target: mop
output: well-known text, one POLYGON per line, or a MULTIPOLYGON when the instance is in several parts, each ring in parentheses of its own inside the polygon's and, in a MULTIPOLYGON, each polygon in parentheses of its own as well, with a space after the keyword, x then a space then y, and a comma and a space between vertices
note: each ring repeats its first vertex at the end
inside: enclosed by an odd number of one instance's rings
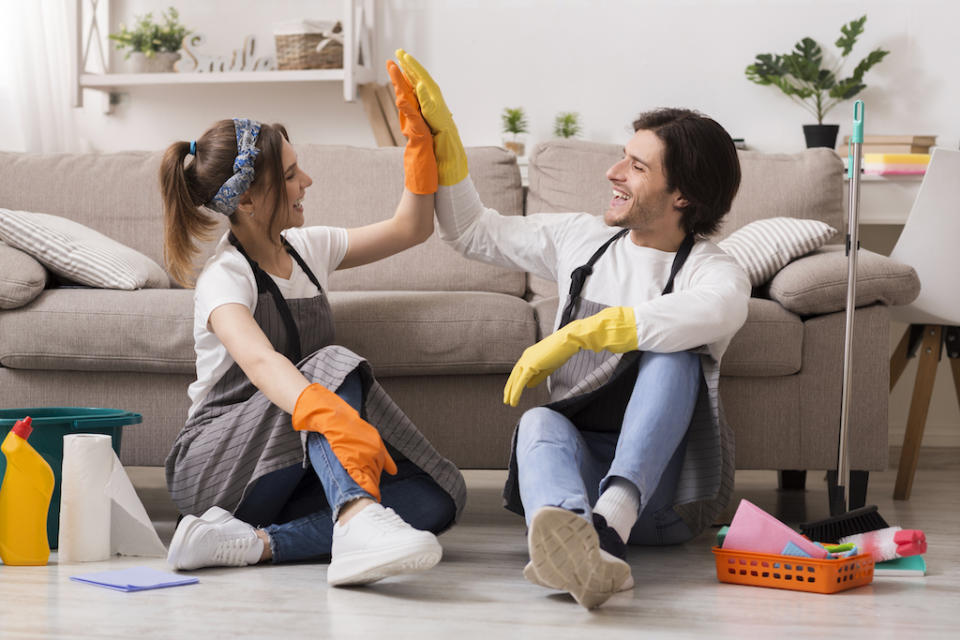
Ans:
POLYGON ((851 374, 852 346, 858 248, 860 179, 862 158, 864 107, 862 99, 854 103, 853 132, 849 139, 847 176, 849 181, 848 231, 846 237, 846 254, 848 258, 848 272, 841 409, 841 419, 839 432, 836 481, 833 483, 833 472, 828 472, 831 480, 828 484, 831 517, 824 520, 801 524, 800 531, 814 541, 836 541, 843 537, 875 530, 888 528, 888 524, 879 514, 875 505, 869 505, 846 513, 847 507, 845 480, 848 476, 849 460, 847 435, 852 378, 851 374))

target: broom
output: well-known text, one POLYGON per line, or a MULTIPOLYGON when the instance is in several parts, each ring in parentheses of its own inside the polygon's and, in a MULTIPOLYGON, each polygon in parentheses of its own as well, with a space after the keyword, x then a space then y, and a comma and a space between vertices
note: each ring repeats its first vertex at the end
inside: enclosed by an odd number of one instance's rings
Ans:
POLYGON ((845 479, 848 475, 849 457, 847 449, 847 434, 851 381, 852 344, 858 248, 860 178, 862 155, 864 106, 862 99, 854 103, 853 132, 849 140, 848 151, 849 202, 848 211, 848 229, 846 239, 846 254, 848 258, 848 271, 841 413, 838 447, 838 457, 835 488, 830 471, 829 496, 831 517, 824 520, 800 524, 800 531, 814 541, 837 541, 842 537, 889 527, 874 504, 847 512, 845 479))

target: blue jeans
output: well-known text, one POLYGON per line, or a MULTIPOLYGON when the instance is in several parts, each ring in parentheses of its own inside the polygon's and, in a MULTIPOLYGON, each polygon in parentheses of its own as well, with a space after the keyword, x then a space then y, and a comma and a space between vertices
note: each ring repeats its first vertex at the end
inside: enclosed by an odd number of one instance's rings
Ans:
MULTIPOLYGON (((312 471, 299 464, 270 473, 260 478, 246 495, 234 514, 239 519, 264 529, 269 536, 274 563, 308 560, 327 556, 331 553, 333 525, 340 508, 352 500, 372 497, 354 481, 337 459, 328 442, 320 433, 310 432, 307 437, 307 452, 312 471)), ((426 473, 407 460, 400 460, 397 475, 382 474, 380 485, 382 505, 390 507, 413 528, 439 533, 452 525, 456 509, 452 498, 426 473)), ((362 386, 359 374, 353 372, 335 392, 356 410, 360 411, 362 400, 362 386)))
POLYGON ((621 477, 634 484, 641 494, 638 519, 631 532, 629 542, 637 544, 676 544, 693 538, 690 530, 673 509, 673 500, 685 452, 685 437, 698 397, 701 376, 699 356, 688 352, 666 353, 644 352, 641 357, 637 378, 618 433, 581 431, 564 415, 545 407, 530 409, 521 417, 517 439, 517 455, 519 488, 528 526, 534 513, 543 506, 555 506, 574 511, 590 521, 592 508, 612 477, 621 477))

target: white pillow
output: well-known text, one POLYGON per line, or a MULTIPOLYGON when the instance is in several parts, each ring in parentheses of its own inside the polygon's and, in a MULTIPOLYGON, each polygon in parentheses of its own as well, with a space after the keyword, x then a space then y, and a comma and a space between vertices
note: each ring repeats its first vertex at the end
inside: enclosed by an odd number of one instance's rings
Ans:
POLYGON ((169 278, 158 264, 145 255, 77 222, 61 217, 47 214, 16 211, 0 208, 0 240, 31 255, 53 272, 78 283, 100 288, 132 290, 142 288, 169 288, 169 278))
POLYGON ((792 260, 811 252, 822 245, 838 231, 826 223, 817 220, 778 217, 760 220, 747 224, 717 243, 719 247, 734 258, 746 272, 753 287, 763 285, 792 260))

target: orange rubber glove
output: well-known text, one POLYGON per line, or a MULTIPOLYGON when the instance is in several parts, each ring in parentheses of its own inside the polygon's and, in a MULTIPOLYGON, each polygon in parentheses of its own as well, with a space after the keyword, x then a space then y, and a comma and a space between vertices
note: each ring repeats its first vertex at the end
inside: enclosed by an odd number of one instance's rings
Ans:
POLYGON ((338 460, 357 484, 379 502, 380 498, 379 488, 381 472, 385 470, 392 475, 397 473, 397 466, 388 452, 376 428, 364 421, 354 409, 337 395, 318 383, 307 385, 298 398, 292 418, 293 428, 298 431, 313 431, 321 434, 326 438, 338 460))
POLYGON ((404 155, 405 187, 414 194, 431 194, 436 192, 438 187, 438 169, 433 147, 433 137, 429 127, 422 116, 413 87, 398 66, 392 61, 387 61, 386 66, 394 88, 401 129, 407 140, 404 155))

